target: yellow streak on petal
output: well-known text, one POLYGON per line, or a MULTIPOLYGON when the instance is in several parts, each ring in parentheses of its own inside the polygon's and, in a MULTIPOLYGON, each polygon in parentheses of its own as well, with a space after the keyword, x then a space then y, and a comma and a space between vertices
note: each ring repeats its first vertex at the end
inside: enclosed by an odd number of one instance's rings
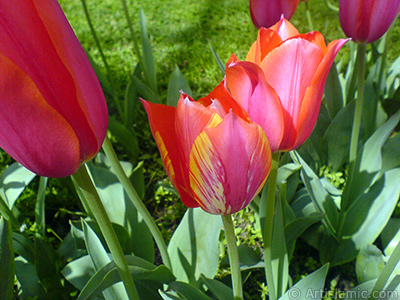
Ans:
POLYGON ((159 132, 160 131, 156 131, 154 135, 154 138, 159 149, 162 159, 164 166, 169 177, 173 184, 175 184, 175 173, 169 155, 168 151, 165 146, 165 144, 159 132))
POLYGON ((221 123, 223 119, 216 113, 214 114, 213 114, 209 122, 206 127, 207 128, 213 128, 220 124, 221 123))
POLYGON ((226 213, 227 209, 225 205, 226 198, 225 200, 223 181, 224 183, 226 179, 224 168, 207 134, 203 131, 196 139, 190 154, 190 184, 196 200, 203 209, 209 213, 216 214, 226 213))

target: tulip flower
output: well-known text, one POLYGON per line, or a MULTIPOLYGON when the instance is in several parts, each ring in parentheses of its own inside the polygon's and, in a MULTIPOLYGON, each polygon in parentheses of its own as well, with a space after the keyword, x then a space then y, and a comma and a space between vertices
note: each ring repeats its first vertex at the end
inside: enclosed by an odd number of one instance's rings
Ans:
POLYGON ((17 1, 0 1, 0 147, 28 169, 40 175, 50 177, 64 177, 75 173, 81 164, 93 158, 99 150, 105 137, 108 121, 107 106, 98 80, 81 46, 56 0, 17 0, 17 1))
POLYGON ((400 0, 340 0, 339 5, 339 12, 341 25, 344 33, 358 43, 365 44, 371 43, 377 40, 384 35, 396 17, 400 9, 400 0))
POLYGON ((339 49, 345 44, 347 40, 337 40, 332 42, 327 46, 322 35, 318 32, 311 32, 307 34, 301 34, 286 19, 282 19, 278 23, 269 29, 261 28, 256 41, 252 45, 247 55, 246 61, 239 61, 234 54, 227 63, 226 74, 227 85, 233 97, 247 112, 251 120, 257 123, 264 129, 270 142, 272 152, 293 150, 300 146, 310 135, 316 122, 319 113, 325 82, 331 66, 339 49))
POLYGON ((250 0, 249 3, 250 8, 250 12, 253 23, 257 28, 264 27, 269 27, 273 25, 279 21, 282 15, 288 20, 292 17, 295 12, 300 0, 250 0))
POLYGON ((169 106, 142 101, 148 115, 152 133, 160 152, 165 169, 172 183, 179 193, 184 204, 189 207, 200 207, 205 211, 211 214, 230 215, 245 208, 260 191, 266 180, 269 173, 271 162, 271 153, 267 137, 259 125, 250 121, 247 114, 231 97, 221 83, 210 95, 196 102, 187 95, 182 94, 176 108, 169 106))

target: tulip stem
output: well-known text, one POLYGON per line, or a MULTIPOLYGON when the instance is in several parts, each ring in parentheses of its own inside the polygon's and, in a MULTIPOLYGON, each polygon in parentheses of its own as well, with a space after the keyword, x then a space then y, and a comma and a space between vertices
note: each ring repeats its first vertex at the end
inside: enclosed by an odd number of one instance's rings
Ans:
POLYGON ((95 186, 88 171, 86 164, 84 164, 73 177, 90 207, 103 235, 117 267, 122 281, 124 285, 130 300, 140 300, 126 260, 119 242, 108 215, 102 202, 98 194, 95 186))
POLYGON ((35 208, 35 214, 36 230, 37 232, 41 237, 45 237, 45 194, 47 186, 48 181, 48 177, 40 177, 39 186, 35 208))
POLYGON ((364 97, 364 83, 365 71, 366 49, 366 44, 358 44, 357 54, 358 58, 357 60, 358 62, 358 80, 357 95, 355 111, 353 123, 351 139, 350 146, 350 151, 349 162, 351 163, 355 162, 357 154, 358 143, 361 125, 362 114, 364 97))
POLYGON ((149 212, 137 193, 131 182, 125 173, 112 146, 111 142, 107 136, 103 144, 103 149, 107 157, 110 162, 112 169, 123 186, 130 199, 142 217, 144 221, 148 227, 156 243, 160 252, 163 262, 168 268, 172 268, 169 255, 167 249, 167 247, 161 233, 149 212))
POLYGON ((240 262, 238 248, 236 242, 237 240, 235 235, 234 226, 231 215, 221 215, 223 223, 225 234, 225 240, 226 238, 228 252, 231 271, 233 294, 235 300, 239 300, 243 299, 242 281, 240 269, 240 262))
POLYGON ((274 280, 272 262, 272 247, 273 225, 275 210, 276 187, 278 168, 279 166, 280 154, 281 153, 277 152, 272 154, 272 162, 269 176, 268 191, 267 195, 266 212, 264 228, 264 253, 265 269, 270 300, 276 300, 278 297, 274 280))

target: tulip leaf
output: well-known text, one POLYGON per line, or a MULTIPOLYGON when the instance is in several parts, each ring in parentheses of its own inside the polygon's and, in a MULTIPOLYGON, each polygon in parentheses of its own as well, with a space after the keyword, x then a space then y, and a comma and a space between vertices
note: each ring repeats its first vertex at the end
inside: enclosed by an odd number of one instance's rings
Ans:
POLYGON ((331 119, 334 119, 337 114, 344 106, 344 102, 342 92, 342 88, 340 83, 339 76, 335 63, 333 63, 326 80, 324 92, 325 96, 325 103, 327 107, 328 112, 331 119))
POLYGON ((125 90, 124 101, 123 118, 123 122, 124 126, 128 129, 131 128, 133 133, 133 125, 135 121, 135 116, 137 116, 137 110, 134 108, 136 107, 138 103, 139 98, 138 100, 137 90, 135 85, 133 82, 131 77, 129 77, 127 86, 125 90))
POLYGON ((192 97, 192 92, 186 80, 177 65, 175 65, 175 67, 172 73, 168 84, 167 99, 167 105, 174 106, 175 108, 180 97, 180 91, 184 92, 186 94, 191 97, 192 97))
POLYGON ((223 76, 224 74, 225 76, 225 65, 222 61, 217 53, 213 47, 211 43, 209 44, 210 48, 210 49, 215 60, 223 76))
POLYGON ((13 163, 7 168, 3 171, 0 177, 0 197, 7 203, 9 208, 12 209, 14 204, 26 187, 33 179, 37 175, 32 172, 28 170, 18 163, 13 163))
MULTIPOLYGON (((89 255, 91 259, 95 270, 97 271, 110 262, 111 260, 102 243, 92 228, 82 219, 82 226, 87 250, 89 255)), ((104 290, 103 293, 106 299, 128 299, 128 296, 122 282, 119 282, 114 285, 104 290)))
POLYGON ((233 292, 232 289, 221 282, 217 280, 213 279, 206 278, 205 276, 201 275, 200 277, 202 282, 204 283, 214 296, 218 299, 230 300, 234 300, 233 296, 233 292))
POLYGON ((318 212, 324 214, 324 217, 322 221, 325 227, 331 235, 336 236, 336 228, 339 216, 337 207, 332 197, 324 187, 319 178, 311 169, 300 156, 296 151, 292 151, 291 156, 295 163, 302 165, 301 173, 301 177, 306 187, 310 197, 318 212))
POLYGON ((287 248, 289 256, 289 260, 291 258, 295 248, 295 244, 297 239, 312 225, 322 220, 324 215, 321 213, 315 212, 306 217, 297 218, 285 226, 285 236, 287 248))
POLYGON ((199 208, 189 208, 174 233, 168 246, 168 252, 171 258, 172 270, 178 280, 188 282, 195 282, 201 274, 212 279, 215 275, 218 267, 219 257, 219 252, 218 243, 220 232, 222 228, 222 221, 220 216, 212 215, 203 211, 199 208))
POLYGON ((145 13, 141 8, 140 13, 141 34, 142 40, 143 60, 144 68, 146 68, 142 71, 146 74, 145 75, 148 85, 154 93, 157 93, 157 86, 156 69, 151 45, 150 41, 148 37, 147 27, 145 13))
POLYGON ((95 270, 93 265, 92 260, 89 255, 85 255, 68 263, 61 272, 67 280, 77 288, 81 290, 95 273, 95 270))
POLYGON ((341 205, 341 209, 345 211, 361 196, 369 189, 376 180, 378 180, 382 173, 382 166, 383 162, 382 153, 382 148, 393 130, 399 121, 400 113, 397 113, 384 124, 376 130, 374 134, 367 140, 363 148, 359 152, 355 164, 351 165, 349 174, 343 194, 341 205))
POLYGON ((322 292, 324 287, 325 280, 328 270, 329 266, 330 265, 326 264, 320 268, 302 279, 287 291, 279 300, 294 300, 292 299, 301 300, 305 300, 310 299, 317 300, 322 298, 323 294, 322 292))
MULTIPOLYGON (((128 156, 130 160, 135 165, 140 152, 138 142, 136 136, 133 131, 133 126, 131 131, 123 124, 119 122, 112 116, 109 119, 109 128, 112 134, 124 148, 125 152, 128 156)), ((129 125, 132 126, 133 123, 129 125)))
POLYGON ((355 105, 354 101, 338 112, 327 129, 320 143, 320 147, 321 151, 326 153, 326 164, 331 167, 331 171, 335 172, 341 168, 348 158, 350 149, 350 142, 354 112, 355 105))
POLYGON ((174 281, 169 284, 169 287, 184 297, 184 299, 208 300, 212 300, 211 298, 206 295, 196 287, 185 282, 178 281, 174 281))
POLYGON ((351 237, 357 249, 361 249, 368 245, 373 243, 386 225, 396 206, 400 193, 400 169, 395 169, 388 171, 370 188, 368 192, 359 197, 349 209, 346 213, 342 233, 343 237, 351 237))
MULTIPOLYGON (((76 245, 78 249, 86 249, 85 238, 81 221, 71 221, 71 233, 76 245)), ((129 235, 126 229, 120 225, 115 223, 112 223, 113 228, 118 238, 120 244, 123 249, 127 252, 131 249, 129 245, 130 241, 129 235)), ((100 240, 103 246, 105 247, 106 251, 109 251, 106 244, 105 240, 102 234, 99 226, 96 221, 87 220, 86 222, 95 233, 100 240)))
MULTIPOLYGON (((127 252, 133 251, 134 254, 150 261, 154 261, 154 242, 150 231, 134 205, 130 199, 126 194, 122 185, 115 174, 111 171, 107 161, 104 157, 104 164, 89 165, 90 171, 94 181, 111 221, 123 228, 116 228, 120 233, 117 237, 122 238, 121 242, 127 252)), ((134 171, 131 164, 124 163, 125 172, 128 176, 134 171)))
POLYGON ((0 272, 1 276, 0 285, 0 300, 13 300, 14 280, 15 269, 14 260, 14 254, 12 244, 12 232, 10 224, 6 219, 0 216, 0 272))
POLYGON ((154 91, 144 83, 136 76, 133 74, 131 74, 131 79, 137 90, 138 94, 146 100, 147 100, 153 103, 160 103, 160 101, 155 91, 154 91))
POLYGON ((33 299, 45 299, 45 295, 46 293, 41 284, 40 285, 40 280, 37 274, 35 266, 22 257, 19 256, 15 258, 15 270, 16 276, 18 280, 20 293, 19 295, 21 299, 30 299, 29 296, 33 299))
POLYGON ((283 221, 283 217, 282 204, 279 196, 276 204, 276 208, 273 226, 271 256, 271 260, 274 279, 275 289, 278 297, 284 294, 288 286, 289 272, 289 265, 287 248, 286 244, 284 226, 283 221))
POLYGON ((159 290, 159 292, 161 296, 164 300, 186 300, 188 299, 184 298, 178 296, 170 294, 172 293, 167 293, 161 290, 159 290))
POLYGON ((29 263, 34 264, 34 245, 30 239, 25 235, 15 232, 13 234, 13 246, 14 252, 21 256, 29 262, 29 263))
MULTIPOLYGON (((147 300, 159 299, 158 289, 161 289, 163 285, 172 282, 175 278, 168 268, 163 265, 159 266, 156 266, 138 257, 132 256, 126 256, 126 258, 130 272, 134 280, 140 299, 149 299, 147 300)), ((78 298, 80 300, 88 299, 90 297, 98 294, 106 288, 120 281, 120 276, 114 261, 111 261, 96 272, 90 279, 81 292, 78 298)))
POLYGON ((374 279, 378 278, 378 277, 383 270, 385 266, 384 256, 380 250, 374 245, 368 245, 361 249, 357 257, 356 264, 356 269, 357 279, 359 283, 362 283, 374 279))
POLYGON ((382 165, 381 172, 385 172, 386 171, 400 166, 400 134, 396 134, 396 135, 388 139, 382 150, 382 165))

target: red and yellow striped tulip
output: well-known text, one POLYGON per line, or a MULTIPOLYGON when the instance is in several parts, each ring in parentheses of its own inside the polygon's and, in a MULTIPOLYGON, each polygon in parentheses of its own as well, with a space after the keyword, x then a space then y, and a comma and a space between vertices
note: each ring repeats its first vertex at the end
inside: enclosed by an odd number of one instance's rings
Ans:
POLYGON ((30 170, 40 175, 50 177, 64 177, 75 173, 83 162, 90 160, 97 154, 105 137, 108 121, 107 106, 98 80, 81 46, 56 0, 14 0, 16 1, 0 1, 0 146, 16 160, 30 170))
POLYGON ((229 90, 238 103, 247 111, 251 120, 259 124, 264 129, 270 142, 272 152, 281 151, 288 151, 299 147, 310 135, 316 122, 319 113, 325 82, 331 66, 338 51, 348 41, 343 39, 334 41, 326 45, 324 38, 319 32, 311 32, 307 34, 300 34, 294 26, 284 18, 270 29, 260 28, 257 39, 251 47, 245 61, 239 61, 234 54, 227 64, 226 73, 226 79, 229 90))
POLYGON ((196 102, 183 93, 178 102, 177 108, 169 106, 142 101, 148 115, 152 133, 160 152, 165 169, 172 183, 179 193, 184 204, 189 207, 200 207, 205 211, 212 214, 226 215, 232 214, 245 208, 260 191, 264 184, 269 173, 271 162, 271 152, 267 137, 259 125, 250 121, 246 112, 234 101, 221 83, 210 95, 196 102))

